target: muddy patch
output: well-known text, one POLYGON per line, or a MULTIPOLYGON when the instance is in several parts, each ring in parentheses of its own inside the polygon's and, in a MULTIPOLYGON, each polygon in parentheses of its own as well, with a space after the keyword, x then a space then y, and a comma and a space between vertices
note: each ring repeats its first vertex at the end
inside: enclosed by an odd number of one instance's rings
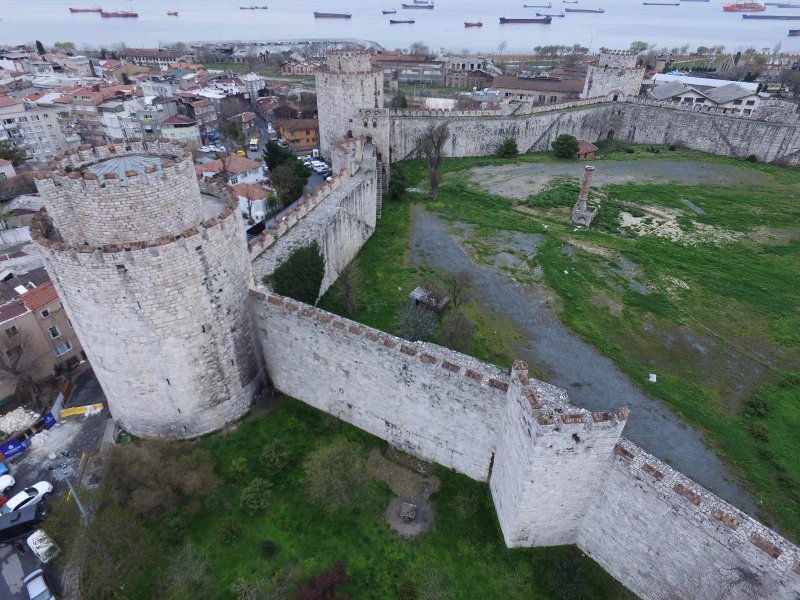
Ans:
POLYGON ((563 180, 564 176, 577 178, 582 177, 584 164, 592 164, 596 167, 593 178, 593 186, 600 187, 604 185, 630 182, 645 183, 674 181, 683 184, 713 184, 728 185, 742 182, 758 185, 766 185, 770 183, 769 177, 759 172, 729 165, 689 160, 662 159, 657 160, 623 161, 610 160, 564 163, 533 163, 476 167, 470 170, 471 179, 493 194, 524 200, 530 195, 540 192, 553 182, 563 180))
POLYGON ((643 216, 636 216, 626 211, 620 212, 620 226, 624 229, 628 229, 640 237, 650 235, 668 239, 674 242, 686 245, 693 245, 703 243, 711 243, 720 244, 736 242, 743 237, 745 233, 722 229, 706 224, 693 221, 689 224, 682 227, 678 219, 684 215, 681 211, 647 206, 635 207, 645 213, 643 216))

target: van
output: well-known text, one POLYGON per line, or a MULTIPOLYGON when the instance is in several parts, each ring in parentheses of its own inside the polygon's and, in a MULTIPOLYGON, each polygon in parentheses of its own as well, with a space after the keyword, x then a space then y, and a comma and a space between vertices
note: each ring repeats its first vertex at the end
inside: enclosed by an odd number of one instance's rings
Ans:
POLYGON ((4 515, 0 516, 0 544, 8 543, 29 535, 39 528, 48 512, 47 502, 40 502, 38 504, 27 506, 4 515))
POLYGON ((252 152, 257 152, 259 149, 259 142, 258 138, 251 138, 249 142, 249 150, 252 152))
POLYGON ((27 544, 33 553, 43 564, 47 564, 52 560, 60 553, 60 549, 44 530, 39 529, 27 538, 27 544))

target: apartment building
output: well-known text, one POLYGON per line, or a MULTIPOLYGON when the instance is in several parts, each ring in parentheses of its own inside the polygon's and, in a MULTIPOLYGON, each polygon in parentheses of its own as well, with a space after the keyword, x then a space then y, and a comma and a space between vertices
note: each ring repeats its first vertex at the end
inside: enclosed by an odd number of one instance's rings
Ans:
POLYGON ((319 145, 319 125, 317 119, 293 119, 293 120, 278 121, 278 130, 282 138, 288 142, 290 147, 294 150, 302 150, 314 148, 319 145))
POLYGON ((66 151, 77 147, 81 141, 73 127, 72 115, 68 107, 39 107, 35 104, 8 97, 0 97, 0 142, 9 141, 15 146, 23 149, 28 157, 33 160, 45 162, 66 151))
POLYGON ((89 87, 78 88, 70 93, 71 102, 77 130, 84 142, 91 144, 109 142, 109 137, 106 132, 106 126, 108 121, 103 119, 103 112, 113 112, 114 108, 107 106, 101 109, 100 105, 111 100, 122 100, 131 98, 134 90, 133 85, 115 85, 103 86, 96 84, 89 87))

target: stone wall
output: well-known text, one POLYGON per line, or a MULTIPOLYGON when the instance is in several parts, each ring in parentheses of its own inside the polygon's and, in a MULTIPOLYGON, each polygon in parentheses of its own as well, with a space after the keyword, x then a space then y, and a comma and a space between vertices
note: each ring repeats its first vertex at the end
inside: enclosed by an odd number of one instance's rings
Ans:
POLYGON ((247 291, 252 280, 238 201, 228 188, 209 186, 202 191, 222 197, 229 205, 216 217, 178 233, 149 240, 99 246, 69 244, 51 239, 50 217, 43 211, 36 215, 30 228, 43 260, 107 398, 112 415, 125 429, 143 437, 191 437, 213 431, 241 417, 249 408, 260 381, 260 365, 249 316, 247 291))
POLYGON ((249 245, 254 275, 257 281, 270 274, 297 249, 309 245, 315 241, 320 245, 325 263, 325 272, 320 292, 321 296, 335 282, 341 271, 355 256, 374 231, 376 224, 376 160, 374 147, 368 146, 363 149, 362 161, 359 169, 353 176, 346 172, 341 173, 327 186, 302 202, 276 230, 267 230, 249 245))
POLYGON ((447 121, 452 133, 444 149, 447 156, 461 157, 493 154, 505 138, 512 137, 516 139, 521 152, 549 150, 551 141, 565 133, 592 141, 601 137, 639 144, 667 144, 680 143, 694 149, 735 157, 746 157, 753 154, 762 162, 778 161, 800 166, 800 126, 796 123, 778 123, 750 117, 738 117, 633 100, 622 102, 600 102, 590 99, 562 106, 551 106, 520 114, 504 115, 498 110, 491 116, 482 113, 475 115, 451 111, 388 112, 390 147, 386 151, 393 162, 414 156, 420 135, 432 123, 447 121))
POLYGON ((577 544, 611 574, 642 598, 662 600, 677 598, 704 600, 795 599, 800 596, 800 549, 766 527, 717 497, 623 438, 615 448, 609 467, 603 471, 602 489, 594 495, 590 509, 583 520, 577 544))
POLYGON ((416 456, 439 463, 478 480, 487 480, 504 409, 508 376, 497 368, 431 344, 409 342, 337 317, 324 311, 267 293, 253 291, 252 307, 268 375, 279 390, 371 433, 416 456))
POLYGON ((84 147, 59 159, 52 173, 38 175, 37 186, 47 205, 63 240, 75 244, 103 245, 142 239, 153 239, 195 227, 203 220, 203 211, 191 153, 173 144, 152 142, 146 150, 141 142, 133 142, 127 151, 121 147, 111 152, 110 146, 84 147), (150 166, 145 173, 129 172, 124 186, 115 172, 100 177, 84 168, 90 165, 118 157, 144 155, 164 157, 160 168, 150 166))

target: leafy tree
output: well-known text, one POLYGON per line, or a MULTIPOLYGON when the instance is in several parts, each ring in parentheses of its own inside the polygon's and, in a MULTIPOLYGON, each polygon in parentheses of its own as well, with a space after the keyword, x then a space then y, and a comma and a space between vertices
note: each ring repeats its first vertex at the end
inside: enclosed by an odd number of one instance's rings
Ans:
POLYGON ((562 134, 557 137, 556 140, 551 143, 555 155, 560 158, 571 158, 578 152, 579 146, 578 140, 574 136, 567 134, 562 134))
POLYGON ((269 507, 271 490, 271 483, 263 478, 254 478, 248 485, 243 488, 240 498, 240 504, 243 510, 251 515, 262 513, 269 507))
POLYGON ((402 109, 407 108, 408 104, 407 98, 402 92, 398 92, 391 101, 391 107, 397 109, 402 109))
POLYGON ((66 41, 62 42, 58 41, 53 44, 53 48, 58 51, 61 51, 65 53, 74 52, 76 49, 74 42, 66 41))
POLYGON ((263 159, 269 169, 273 170, 294 156, 288 149, 285 149, 280 146, 274 141, 270 140, 263 151, 263 159))
POLYGON ((638 53, 642 53, 648 50, 649 46, 648 42, 642 41, 635 41, 630 44, 629 50, 638 53))
POLYGON ((291 159, 279 164, 275 169, 270 172, 270 182, 277 192, 277 195, 281 205, 285 206, 295 201, 301 196, 310 175, 310 169, 295 157, 291 159))
POLYGON ((400 168, 394 168, 391 173, 388 188, 388 199, 395 201, 399 200, 408 187, 408 180, 405 171, 400 168))
POLYGON ((429 56, 431 53, 430 49, 424 42, 418 41, 411 44, 409 50, 412 55, 421 56, 429 56))
POLYGON ((418 306, 412 305, 404 305, 399 311, 395 321, 395 329, 398 335, 409 341, 430 341, 434 338, 437 322, 436 316, 430 311, 418 306))
POLYGON ((284 470, 289 460, 290 456, 289 452, 284 443, 278 439, 272 439, 263 449, 260 458, 260 462, 264 472, 269 477, 274 477, 284 470))
POLYGON ((304 466, 309 493, 312 499, 326 512, 335 512, 351 504, 364 495, 367 485, 365 462, 361 448, 351 441, 341 438, 314 451, 307 460, 304 466))
POLYGON ((418 147, 421 153, 425 156, 428 166, 430 188, 432 200, 436 200, 438 195, 438 189, 440 181, 439 170, 443 157, 443 153, 444 145, 450 135, 449 127, 447 121, 437 125, 432 122, 421 136, 418 143, 418 147))
POLYGON ((10 161, 13 166, 17 166, 27 160, 27 157, 24 151, 7 141, 2 141, 0 144, 0 158, 10 161))
POLYGON ((46 52, 44 46, 41 41, 37 40, 36 40, 35 44, 36 46, 37 52, 40 56, 45 54, 46 52))
POLYGON ((318 244, 315 240, 311 245, 295 250, 290 257, 275 270, 270 278, 273 290, 278 294, 289 297, 307 304, 314 304, 319 296, 320 287, 325 271, 324 259, 318 244))
POLYGON ((464 353, 470 349, 474 336, 475 328, 471 321, 460 311, 452 311, 445 316, 441 323, 439 337, 442 344, 451 349, 464 353))
POLYGON ((502 142, 496 153, 498 157, 508 158, 512 157, 517 156, 519 152, 516 140, 513 138, 508 138, 502 142))

